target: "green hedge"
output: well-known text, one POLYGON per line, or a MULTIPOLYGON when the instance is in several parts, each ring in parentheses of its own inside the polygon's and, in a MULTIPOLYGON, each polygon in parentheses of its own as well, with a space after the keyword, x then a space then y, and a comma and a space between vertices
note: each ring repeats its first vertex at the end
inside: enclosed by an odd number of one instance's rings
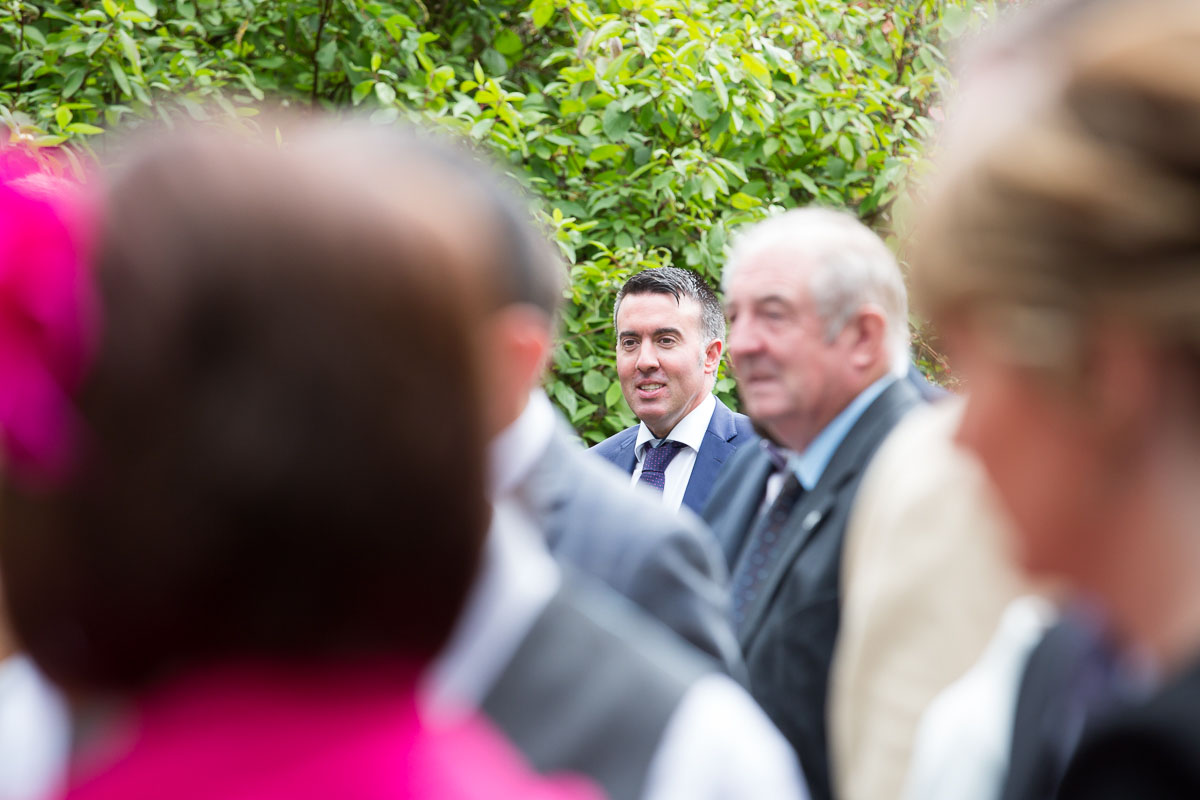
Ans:
MULTIPOLYGON (((730 230, 783 208, 814 203, 850 208, 886 236, 903 210, 905 189, 947 80, 945 43, 997 13, 997 0, 756 0, 594 0, 351 2, 253 2, 249 0, 110 0, 95 2, 29 3, 0 1, 0 118, 13 137, 42 148, 61 145, 101 153, 103 129, 181 108, 198 117, 220 112, 252 121, 263 101, 368 109, 381 124, 403 118, 432 121, 480 143, 528 187, 537 213, 571 265, 571 299, 548 390, 586 440, 596 441, 634 422, 616 381, 610 315, 614 290, 635 270, 669 264, 693 267, 717 283, 730 230)), ((732 402, 733 382, 722 377, 717 392, 732 402)))

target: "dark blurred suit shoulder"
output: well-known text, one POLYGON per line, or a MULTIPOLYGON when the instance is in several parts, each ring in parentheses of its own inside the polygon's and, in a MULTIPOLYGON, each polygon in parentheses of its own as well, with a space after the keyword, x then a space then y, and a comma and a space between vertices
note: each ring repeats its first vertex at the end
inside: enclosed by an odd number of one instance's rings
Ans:
POLYGON ((1069 767, 1059 792, 1061 800, 1130 800, 1136 798, 1153 798, 1157 800, 1193 800, 1200 797, 1200 662, 1196 662, 1181 676, 1143 704, 1119 714, 1085 738, 1069 767))

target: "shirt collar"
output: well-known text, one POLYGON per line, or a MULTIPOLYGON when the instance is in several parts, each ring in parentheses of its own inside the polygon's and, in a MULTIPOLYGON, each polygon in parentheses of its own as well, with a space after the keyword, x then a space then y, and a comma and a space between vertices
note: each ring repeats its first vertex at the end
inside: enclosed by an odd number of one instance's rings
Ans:
MULTIPOLYGON (((710 393, 702 400, 700 404, 675 425, 665 439, 677 441, 698 452, 702 444, 715 409, 716 397, 710 393)), ((643 460, 647 445, 659 441, 642 421, 639 426, 635 447, 635 455, 638 462, 643 460)))
POLYGON ((553 435, 556 423, 555 411, 548 398, 542 390, 536 389, 531 392, 527 406, 520 416, 493 439, 489 449, 490 471, 490 488, 493 497, 500 497, 509 493, 523 482, 547 448, 553 435))
POLYGON ((898 378, 888 373, 862 391, 819 433, 802 453, 790 455, 789 465, 806 491, 813 491, 843 440, 869 406, 898 378))

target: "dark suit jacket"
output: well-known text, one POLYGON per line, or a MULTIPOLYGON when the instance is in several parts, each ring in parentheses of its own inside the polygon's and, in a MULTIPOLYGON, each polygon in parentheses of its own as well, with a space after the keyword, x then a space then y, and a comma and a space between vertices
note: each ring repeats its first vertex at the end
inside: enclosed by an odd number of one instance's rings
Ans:
POLYGON ((1007 772, 1000 798, 1004 800, 1053 800, 1070 758, 1075 751, 1081 734, 1094 728, 1116 709, 1128 704, 1132 695, 1127 682, 1120 679, 1110 653, 1092 631, 1067 616, 1046 632, 1027 660, 1018 691, 1013 723, 1007 772))
POLYGON ((548 546, 556 559, 604 582, 711 657, 736 679, 744 681, 744 667, 730 621, 727 567, 711 533, 699 518, 685 509, 677 513, 666 510, 650 493, 630 488, 627 477, 599 459, 594 459, 560 428, 532 472, 517 490, 517 497, 547 537, 548 546))
MULTIPOLYGON (((831 796, 826 738, 826 698, 828 677, 840 615, 840 565, 845 525, 864 469, 884 437, 907 411, 920 402, 915 388, 906 380, 896 380, 868 407, 838 448, 816 487, 803 495, 789 516, 782 553, 754 602, 748 608, 744 622, 737 634, 749 673, 751 693, 797 751, 814 800, 828 800, 831 796)), ((747 447, 734 454, 713 491, 704 515, 725 549, 729 564, 736 564, 750 527, 754 523, 772 466, 760 447, 747 447)))
POLYGON ((1059 800, 1123 800, 1150 798, 1157 800, 1193 800, 1200 797, 1200 663, 1194 662, 1186 672, 1142 705, 1116 715, 1105 725, 1086 735, 1069 767, 1058 794, 1059 800))
MULTIPOLYGON (((698 514, 702 511, 725 461, 738 447, 757 438, 749 417, 732 411, 718 399, 705 436, 699 451, 681 504, 698 514)), ((632 474, 636 463, 635 447, 639 426, 635 425, 594 446, 592 452, 606 459, 627 474, 632 474)))

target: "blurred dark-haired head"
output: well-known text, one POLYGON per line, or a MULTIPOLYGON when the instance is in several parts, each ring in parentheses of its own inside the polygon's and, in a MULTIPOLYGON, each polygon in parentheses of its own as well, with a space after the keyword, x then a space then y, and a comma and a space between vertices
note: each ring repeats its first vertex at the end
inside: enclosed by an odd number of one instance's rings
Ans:
POLYGON ((180 669, 235 658, 318 660, 382 656, 426 660, 446 638, 474 574, 488 517, 483 494, 483 428, 476 338, 469 327, 484 302, 468 273, 474 254, 452 224, 460 198, 427 171, 386 192, 365 165, 342 152, 354 127, 297 149, 222 133, 183 131, 145 143, 107 176, 94 270, 104 322, 96 360, 76 400, 84 435, 74 476, 49 491, 28 492, 6 485, 0 551, 9 606, 19 637, 48 673, 67 686, 89 689, 133 689, 180 669))
MULTIPOLYGON (((463 246, 472 248, 470 281, 484 294, 485 312, 472 322, 484 353, 487 431, 494 435, 516 420, 525 408, 531 390, 541 382, 552 349, 567 276, 565 265, 543 232, 535 224, 520 188, 494 165, 460 145, 419 130, 363 126, 352 132, 351 157, 360 164, 367 163, 374 179, 394 193, 404 193, 413 180, 429 180, 457 199, 448 219, 463 246)), ((315 128, 298 147, 321 147, 331 140, 346 141, 345 132, 333 127, 315 128)))

